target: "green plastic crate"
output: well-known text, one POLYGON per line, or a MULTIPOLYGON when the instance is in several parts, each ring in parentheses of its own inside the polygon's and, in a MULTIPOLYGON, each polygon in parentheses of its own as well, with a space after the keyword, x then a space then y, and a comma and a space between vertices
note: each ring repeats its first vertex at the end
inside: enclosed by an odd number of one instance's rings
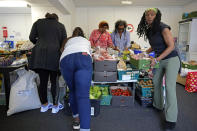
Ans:
POLYGON ((188 63, 184 62, 182 62, 182 67, 184 68, 193 69, 191 70, 196 70, 197 69, 197 65, 192 65, 188 63))
POLYGON ((122 80, 123 75, 130 75, 131 76, 131 80, 137 80, 139 77, 139 70, 124 70, 122 71, 118 70, 118 79, 121 80, 122 80))
POLYGON ((189 63, 183 62, 182 63, 182 67, 184 68, 188 68, 189 70, 189 65, 190 67, 189 63))
POLYGON ((137 69, 149 69, 150 67, 150 60, 143 59, 141 60, 136 60, 132 58, 130 60, 131 65, 135 67, 137 69))
POLYGON ((190 63, 189 68, 189 69, 196 70, 197 69, 197 65, 191 65, 190 63))
POLYGON ((107 95, 105 96, 101 96, 100 106, 101 105, 107 105, 107 106, 111 105, 111 103, 112 95, 107 95))
MULTIPOLYGON (((137 69, 149 69, 150 67, 151 61, 149 60, 144 59, 140 60, 136 60, 132 58, 130 60, 131 66, 137 69)), ((159 68, 159 63, 158 63, 153 67, 155 68, 159 68)))
POLYGON ((189 13, 189 18, 192 18, 197 17, 197 11, 194 11, 189 13))

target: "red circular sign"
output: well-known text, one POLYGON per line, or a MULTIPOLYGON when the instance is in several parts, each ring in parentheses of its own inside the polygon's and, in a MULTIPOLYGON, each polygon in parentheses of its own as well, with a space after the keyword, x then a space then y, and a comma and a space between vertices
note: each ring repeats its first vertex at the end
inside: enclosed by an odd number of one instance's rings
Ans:
POLYGON ((133 32, 134 30, 134 26, 132 24, 128 24, 127 26, 127 30, 130 32, 133 32))

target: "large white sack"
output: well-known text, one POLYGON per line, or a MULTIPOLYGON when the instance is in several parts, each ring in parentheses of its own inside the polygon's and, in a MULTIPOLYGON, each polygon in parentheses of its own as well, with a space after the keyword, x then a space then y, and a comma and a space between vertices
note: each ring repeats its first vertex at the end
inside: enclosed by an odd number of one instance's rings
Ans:
POLYGON ((19 78, 12 84, 10 94, 9 105, 9 109, 7 112, 7 116, 9 116, 15 113, 16 113, 28 110, 39 108, 41 107, 41 103, 39 97, 37 89, 37 87, 36 80, 38 84, 39 82, 39 78, 37 74, 32 71, 28 71, 24 69, 20 69, 16 71, 19 76, 19 78))

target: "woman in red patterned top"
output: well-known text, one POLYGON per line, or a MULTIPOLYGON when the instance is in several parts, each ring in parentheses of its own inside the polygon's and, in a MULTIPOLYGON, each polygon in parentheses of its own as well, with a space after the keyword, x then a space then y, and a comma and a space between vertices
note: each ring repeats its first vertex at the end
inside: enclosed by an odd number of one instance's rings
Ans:
POLYGON ((102 48, 107 48, 109 47, 114 48, 112 40, 110 34, 105 30, 109 29, 109 26, 107 22, 105 21, 103 21, 99 23, 99 29, 97 29, 93 30, 93 31, 90 36, 89 41, 90 39, 91 45, 92 47, 96 47, 100 46, 102 48))

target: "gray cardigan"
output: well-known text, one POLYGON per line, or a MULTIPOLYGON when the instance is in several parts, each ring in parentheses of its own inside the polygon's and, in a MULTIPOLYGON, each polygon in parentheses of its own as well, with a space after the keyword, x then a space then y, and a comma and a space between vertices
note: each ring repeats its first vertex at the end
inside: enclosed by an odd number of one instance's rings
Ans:
POLYGON ((64 25, 58 22, 58 21, 54 19, 50 19, 44 18, 46 19, 40 19, 38 20, 33 24, 29 38, 31 42, 35 44, 35 46, 32 50, 32 54, 29 59, 29 68, 32 69, 44 69, 54 71, 58 71, 59 68, 60 50, 62 44, 64 39, 67 38, 66 30, 65 29, 64 25))

